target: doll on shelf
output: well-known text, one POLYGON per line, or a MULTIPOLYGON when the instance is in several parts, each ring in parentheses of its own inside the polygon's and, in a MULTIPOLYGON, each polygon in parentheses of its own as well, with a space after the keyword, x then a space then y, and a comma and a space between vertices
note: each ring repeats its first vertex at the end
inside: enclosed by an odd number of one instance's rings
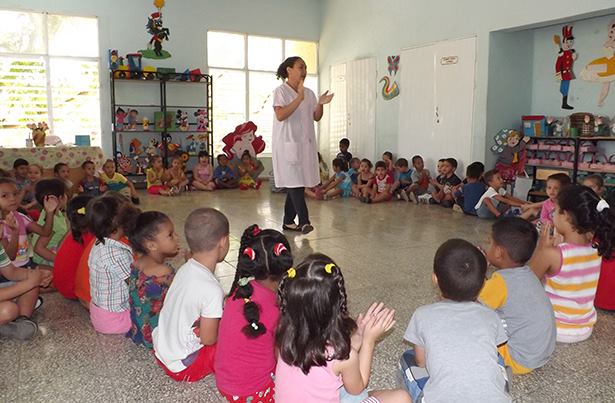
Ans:
POLYGON ((116 122, 115 129, 116 131, 120 131, 124 130, 124 126, 127 115, 125 111, 120 107, 118 107, 115 114, 116 122))
POLYGON ((131 131, 135 131, 137 128, 138 111, 135 109, 131 109, 128 114, 128 130, 131 131))

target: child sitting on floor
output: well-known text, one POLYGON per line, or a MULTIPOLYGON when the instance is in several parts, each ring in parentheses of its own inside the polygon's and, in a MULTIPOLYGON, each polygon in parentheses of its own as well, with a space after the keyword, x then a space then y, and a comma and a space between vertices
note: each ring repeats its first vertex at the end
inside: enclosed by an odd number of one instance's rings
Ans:
POLYGON ((217 157, 218 166, 214 169, 214 175, 216 186, 223 189, 237 188, 239 186, 237 178, 235 176, 234 169, 229 163, 227 156, 224 154, 219 154, 217 157))
POLYGON ((346 198, 352 194, 352 182, 348 172, 348 167, 346 163, 343 159, 335 158, 332 163, 334 175, 321 186, 322 191, 320 198, 318 195, 315 197, 325 200, 333 199, 339 196, 346 198))
POLYGON ((555 203, 556 203, 559 192, 566 186, 571 184, 570 177, 564 173, 558 173, 548 176, 546 183, 546 191, 548 199, 542 202, 527 204, 522 206, 523 211, 529 211, 531 217, 539 215, 541 224, 553 224, 553 217, 556 207, 555 203))
POLYGON ((374 175, 371 171, 373 166, 372 162, 368 159, 362 159, 361 162, 357 177, 357 183, 352 188, 354 197, 361 199, 362 198, 368 197, 372 187, 374 179, 374 175))
POLYGON ((279 318, 277 295, 279 281, 293 264, 293 259, 289 242, 280 232, 269 229, 262 230, 255 224, 245 230, 241 239, 237 269, 234 281, 226 301, 220 323, 214 369, 218 390, 230 402, 250 402, 251 400, 263 402, 274 402, 274 376, 276 364, 275 334, 279 318))
POLYGON ((223 309, 224 291, 214 274, 217 263, 222 262, 229 250, 229 221, 220 211, 210 208, 200 208, 190 213, 185 222, 185 235, 192 257, 178 271, 168 292, 159 317, 158 326, 153 332, 152 336, 155 355, 158 363, 167 375, 177 381, 195 382, 212 373, 218 333, 218 328, 223 309))
MULTIPOLYGON (((39 204, 43 202, 47 197, 54 197, 59 201, 58 209, 56 209, 51 234, 48 236, 33 235, 31 240, 34 254, 32 260, 35 264, 47 266, 46 269, 52 270, 57 251, 68 230, 68 225, 64 211, 66 207, 66 189, 63 182, 57 179, 43 179, 37 183, 35 191, 36 197, 39 204)), ((44 210, 41 214, 37 223, 42 226, 45 222, 47 213, 44 210)))
POLYGON ((553 306, 556 320, 558 342, 571 343, 582 341, 590 337, 597 318, 594 301, 602 258, 608 259, 612 257, 615 240, 615 215, 605 200, 600 199, 590 188, 579 185, 568 185, 558 195, 553 223, 543 226, 538 247, 529 264, 539 279, 544 280, 545 290, 553 306), (563 243, 554 246, 552 231, 552 226, 563 238, 563 243))
POLYGON ((27 216, 17 211, 19 198, 17 188, 14 181, 9 178, 0 178, 0 201, 1 219, 0 224, 3 224, 3 231, 2 244, 13 265, 19 267, 33 267, 34 265, 30 258, 30 243, 29 234, 34 233, 43 236, 51 236, 55 213, 59 205, 59 201, 56 197, 48 196, 42 200, 44 208, 47 214, 43 225, 34 222, 27 216))
POLYGON ((246 190, 250 188, 256 189, 260 188, 262 182, 259 180, 255 180, 252 176, 255 170, 254 164, 250 154, 248 150, 245 150, 241 158, 241 162, 238 167, 238 171, 240 176, 239 183, 239 188, 242 190, 246 190))
POLYGON ((503 363, 498 356, 497 348, 508 340, 498 314, 476 301, 485 281, 487 262, 479 249, 465 240, 451 239, 440 246, 435 254, 432 281, 440 290, 442 301, 416 308, 403 338, 413 344, 415 348, 404 352, 400 362, 402 376, 414 402, 477 402, 511 402, 503 363))
POLYGON ((504 182, 498 170, 494 169, 486 172, 483 177, 489 187, 481 197, 475 206, 477 217, 487 219, 498 218, 503 215, 515 215, 519 214, 521 218, 527 219, 532 216, 533 212, 531 210, 527 210, 521 213, 517 210, 511 210, 511 206, 520 208, 529 203, 508 195, 504 187, 504 182))
POLYGON ((395 162, 396 174, 396 179, 394 183, 391 188, 391 193, 395 195, 398 199, 402 199, 408 202, 411 201, 408 194, 408 190, 412 183, 412 171, 409 167, 408 160, 404 158, 400 158, 395 162))
POLYGON ((123 175, 117 172, 115 162, 109 159, 103 164, 103 171, 100 175, 100 179, 106 187, 106 190, 117 192, 129 198, 135 204, 139 204, 139 199, 134 184, 123 175))
POLYGON ((378 161, 375 166, 375 178, 372 187, 368 196, 362 198, 361 201, 367 203, 377 203, 391 200, 392 196, 390 190, 393 183, 393 179, 387 172, 385 161, 378 161))
POLYGON ((429 188, 431 180, 430 171, 424 168, 424 162, 422 157, 416 154, 412 159, 413 168, 414 168, 411 175, 412 183, 408 190, 408 194, 411 201, 418 205, 419 201, 427 202, 431 197, 429 194, 429 188))
POLYGON ((83 173, 83 179, 79 183, 78 190, 80 194, 84 194, 93 197, 98 196, 105 192, 107 189, 106 185, 102 182, 100 178, 96 177, 96 167, 93 161, 84 161, 81 166, 83 173))
POLYGON ((209 155, 207 151, 200 151, 198 155, 198 163, 194 166, 193 171, 192 185, 193 189, 197 190, 206 191, 210 191, 215 190, 216 186, 214 180, 213 169, 210 163, 209 155))
POLYGON ((393 179, 395 176, 395 165, 393 159, 393 155, 390 151, 385 151, 382 156, 382 161, 384 161, 386 168, 387 174, 389 174, 393 179))
POLYGON ((39 180, 41 180, 43 176, 43 169, 40 165, 36 164, 28 164, 28 171, 27 175, 29 183, 27 191, 25 196, 22 200, 21 208, 26 211, 28 216, 34 220, 37 221, 40 216, 42 206, 37 203, 35 196, 35 187, 39 180))
POLYGON ((130 310, 127 280, 130 274, 130 269, 134 259, 131 247, 120 241, 125 234, 131 216, 138 214, 139 210, 129 204, 123 204, 114 197, 101 196, 95 199, 87 207, 87 217, 91 230, 97 239, 90 252, 88 260, 91 298, 90 307, 90 319, 95 330, 100 333, 107 334, 124 334, 131 328, 130 310))
POLYGON ((603 199, 604 197, 605 189, 604 184, 604 180, 602 176, 597 174, 593 174, 584 178, 583 182, 582 184, 592 189, 596 194, 599 198, 603 199))
POLYGON ((327 256, 320 254, 311 254, 295 268, 290 268, 279 286, 280 312, 280 322, 277 328, 276 345, 279 351, 275 376, 275 401, 281 403, 310 402, 410 402, 409 396, 403 390, 367 391, 376 341, 394 326, 394 311, 386 308, 381 304, 373 304, 365 314, 360 314, 356 322, 349 315, 344 279, 340 268, 327 256))
POLYGON ((28 177, 28 173, 29 165, 28 161, 22 158, 19 158, 14 161, 13 166, 13 176, 18 189, 19 194, 20 198, 20 207, 27 211, 29 209, 28 205, 33 202, 34 197, 32 185, 28 177))
POLYGON ((357 177, 360 167, 361 161, 359 158, 353 157, 350 162, 348 171, 348 175, 350 176, 353 186, 357 184, 357 177))
POLYGON ((59 247, 53 265, 53 285, 62 296, 71 299, 76 299, 75 289, 76 275, 78 265, 85 248, 94 238, 93 234, 89 231, 88 223, 86 217, 87 205, 94 198, 86 195, 78 195, 69 201, 66 212, 70 227, 70 231, 66 235, 59 247))
POLYGON ((506 366, 511 367, 513 374, 525 374, 546 364, 555 348, 556 336, 555 318, 551 304, 540 281, 527 265, 536 247, 538 234, 533 224, 518 217, 510 217, 496 221, 492 227, 490 241, 486 254, 489 263, 497 269, 485 283, 479 295, 479 301, 497 312, 504 325, 508 338, 508 343, 499 347, 498 351, 503 358, 506 366))
POLYGON ((130 306, 131 327, 127 334, 135 343, 152 349, 152 332, 158 325, 159 316, 164 300, 174 276, 174 270, 170 265, 166 264, 166 260, 177 255, 179 251, 178 237, 168 216, 158 211, 146 211, 133 218, 127 235, 131 245, 138 257, 131 266, 130 276, 127 281, 130 306))
POLYGON ((56 163, 53 168, 54 176, 64 182, 67 190, 67 194, 71 197, 73 192, 74 183, 70 179, 70 170, 69 166, 65 163, 56 163))
POLYGON ((432 200, 437 204, 439 204, 443 207, 452 207, 454 203, 454 194, 458 187, 462 182, 460 178, 455 174, 458 164, 456 159, 452 158, 447 158, 442 161, 440 168, 441 174, 436 180, 432 180, 432 184, 436 190, 431 193, 432 200))
POLYGON ((146 178, 147 190, 148 194, 157 195, 170 196, 174 195, 168 187, 164 185, 163 181, 165 178, 165 171, 163 167, 162 158, 157 155, 150 158, 150 167, 146 171, 146 178))
POLYGON ((174 157, 171 162, 171 166, 165 171, 164 182, 165 186, 169 188, 172 194, 179 194, 186 190, 187 186, 189 182, 185 174, 182 161, 179 157, 174 157))
POLYGON ((473 163, 467 166, 465 184, 455 194, 456 205, 461 207, 463 213, 476 216, 476 205, 486 190, 486 187, 482 180, 483 173, 482 166, 477 163, 473 163))
POLYGON ((0 284, 0 336, 23 340, 31 339, 37 332, 38 328, 37 324, 31 317, 39 298, 39 287, 47 287, 51 280, 51 272, 37 269, 34 270, 14 267, 1 244, 0 247, 0 274, 9 281, 0 284))

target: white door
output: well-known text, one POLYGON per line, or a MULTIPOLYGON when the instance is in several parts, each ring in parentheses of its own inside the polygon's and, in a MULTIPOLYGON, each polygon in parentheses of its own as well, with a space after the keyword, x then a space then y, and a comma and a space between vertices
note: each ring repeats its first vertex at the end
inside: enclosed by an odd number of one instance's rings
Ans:
POLYGON ((464 167, 471 162, 474 89, 476 44, 474 38, 446 41, 423 47, 411 49, 402 52, 402 92, 400 96, 399 145, 400 155, 421 154, 430 168, 434 169, 437 159, 451 157, 456 158, 459 163, 458 173, 462 175, 464 167))

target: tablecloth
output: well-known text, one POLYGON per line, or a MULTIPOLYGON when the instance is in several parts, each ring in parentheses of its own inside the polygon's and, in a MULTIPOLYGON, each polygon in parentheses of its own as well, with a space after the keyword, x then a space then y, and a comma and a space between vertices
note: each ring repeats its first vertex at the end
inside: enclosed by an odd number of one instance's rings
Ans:
POLYGON ((0 169, 9 170, 13 169, 13 162, 18 158, 24 158, 30 163, 35 163, 39 164, 45 169, 52 169, 55 164, 61 162, 66 163, 71 168, 79 168, 84 161, 89 160, 93 161, 96 165, 97 169, 101 169, 105 159, 101 147, 63 147, 49 147, 17 148, 0 148, 0 169))

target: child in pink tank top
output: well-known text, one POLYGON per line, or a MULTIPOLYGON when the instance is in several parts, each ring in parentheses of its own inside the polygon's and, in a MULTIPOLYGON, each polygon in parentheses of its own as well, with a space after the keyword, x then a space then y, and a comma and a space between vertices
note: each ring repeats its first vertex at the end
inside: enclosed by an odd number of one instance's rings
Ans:
POLYGON ((312 403, 363 402, 410 402, 410 396, 403 390, 374 391, 367 393, 375 342, 394 325, 394 311, 384 307, 382 303, 372 305, 365 314, 360 314, 356 322, 348 314, 344 281, 340 268, 327 256, 313 253, 295 268, 290 268, 280 285, 280 323, 277 330, 276 341, 279 353, 276 371, 276 403, 314 402, 312 403))
POLYGON ((543 226, 539 244, 529 265, 540 279, 544 278, 545 290, 552 304, 556 319, 557 333, 557 341, 568 343, 579 342, 590 337, 597 318, 594 303, 602 258, 610 259, 615 245, 615 215, 606 201, 600 199, 590 188, 579 185, 569 185, 562 190, 557 197, 556 208, 553 218, 553 226, 563 238, 564 243, 554 247, 550 224, 543 226))
POLYGON ((279 314, 276 291, 280 280, 293 263, 291 249, 287 239, 280 232, 270 229, 262 230, 255 224, 245 230, 241 240, 236 276, 225 304, 219 327, 214 369, 217 387, 222 395, 230 402, 274 402, 274 376, 276 363, 275 350, 275 330, 278 324, 279 314))

